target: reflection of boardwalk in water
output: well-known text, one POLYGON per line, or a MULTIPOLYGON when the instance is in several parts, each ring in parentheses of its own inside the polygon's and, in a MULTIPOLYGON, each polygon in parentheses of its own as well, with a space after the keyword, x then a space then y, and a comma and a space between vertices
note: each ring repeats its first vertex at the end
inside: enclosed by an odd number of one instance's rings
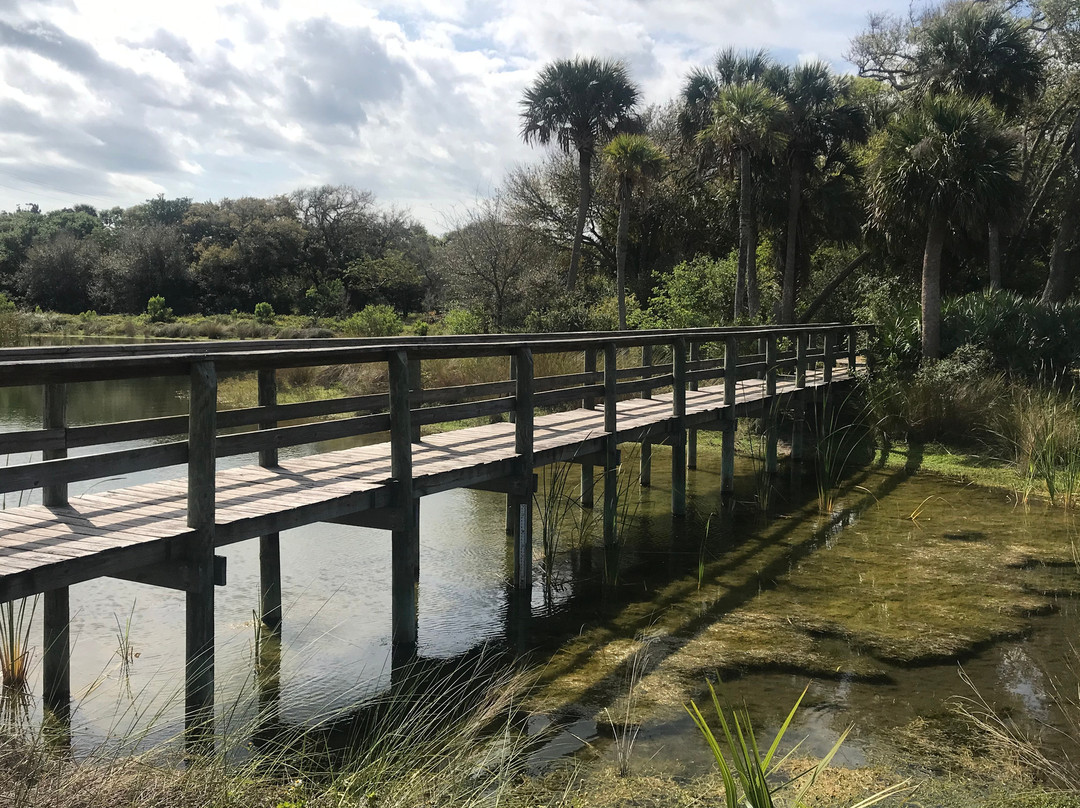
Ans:
POLYGON ((641 443, 641 484, 649 484, 652 443, 672 446, 672 513, 685 513, 686 468, 696 463, 696 429, 723 431, 722 485, 731 489, 736 418, 754 415, 766 421, 766 464, 774 466, 779 412, 793 415, 792 452, 801 452, 803 408, 833 382, 849 380, 861 326, 816 326, 565 335, 512 335, 483 338, 403 339, 390 344, 369 340, 23 349, 0 352, 0 385, 44 384, 43 429, 0 435, 6 452, 40 451, 44 460, 0 468, 0 492, 41 488, 43 503, 0 512, 0 601, 44 593, 44 684, 47 707, 63 716, 69 701, 68 585, 106 575, 185 591, 187 598, 187 711, 191 728, 213 715, 213 586, 225 584, 224 564, 213 548, 259 537, 263 620, 272 632, 280 629, 279 531, 315 522, 331 521, 382 528, 393 532, 392 635, 397 661, 415 655, 419 558, 419 497, 463 486, 498 491, 508 495, 507 531, 514 535, 514 586, 531 590, 533 469, 552 463, 573 461, 582 467, 583 504, 590 506, 594 466, 602 469, 604 541, 613 547, 617 528, 619 443, 641 443), (189 374, 190 415, 76 427, 65 424, 66 382, 189 374), (386 393, 278 406, 275 371, 282 368, 362 362, 384 364, 390 377, 386 393), (422 388, 421 362, 448 358, 503 356, 511 358, 512 379, 432 389, 422 388), (187 477, 68 498, 68 482, 103 478, 186 463, 187 477), (217 411, 217 374, 246 370, 259 374, 259 407, 217 411), (390 440, 355 448, 278 461, 278 448, 388 431, 390 440), (534 355, 580 353, 582 373, 535 376, 534 355), (513 420, 466 427, 418 437, 421 425, 507 415, 513 420), (217 458, 256 453, 259 463, 217 470, 217 458), (118 450, 106 448, 122 441, 164 439, 186 433, 186 439, 118 450), (93 455, 67 458, 69 447, 107 447, 93 455))

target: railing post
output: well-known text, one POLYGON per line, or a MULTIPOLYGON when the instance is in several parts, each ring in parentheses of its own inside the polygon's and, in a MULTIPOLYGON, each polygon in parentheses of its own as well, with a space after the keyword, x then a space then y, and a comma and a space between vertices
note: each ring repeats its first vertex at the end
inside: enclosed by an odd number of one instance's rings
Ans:
POLYGON ((849 328, 847 332, 847 344, 848 372, 849 378, 854 378, 857 362, 857 329, 853 328, 849 328))
POLYGON ((765 351, 766 370, 765 375, 765 388, 766 398, 763 406, 767 407, 765 435, 765 458, 764 463, 766 473, 771 474, 777 472, 777 446, 778 436, 775 398, 776 394, 777 372, 776 366, 777 356, 777 339, 775 334, 771 334, 766 338, 765 351))
POLYGON ((604 441, 604 490, 603 535, 605 547, 605 581, 610 584, 616 582, 618 570, 618 533, 617 529, 618 499, 617 376, 616 347, 613 343, 607 343, 603 346, 604 354, 604 430, 606 434, 604 441))
MULTIPOLYGON (((639 475, 641 487, 649 487, 651 483, 652 443, 646 438, 641 442, 639 475)), ((652 375, 652 345, 642 345, 642 361, 643 373, 647 376, 652 375)), ((641 394, 642 399, 648 400, 652 398, 652 387, 646 387, 641 394)))
POLYGON ((687 480, 686 461, 686 374, 687 346, 684 338, 678 337, 673 342, 672 370, 673 378, 672 414, 674 422, 673 433, 670 438, 672 449, 672 512, 674 516, 680 517, 685 515, 687 498, 686 485, 687 480))
MULTIPOLYGON (((687 429, 687 467, 692 470, 697 468, 697 429, 687 429)), ((692 340, 688 344, 688 361, 692 366, 700 357, 700 344, 692 340)), ((696 378, 692 378, 688 383, 688 390, 695 392, 699 389, 699 385, 696 378)))
MULTIPOLYGON (((505 534, 508 536, 513 536, 515 532, 516 512, 512 496, 507 493, 505 503, 506 512, 505 515, 505 534)), ((512 351, 509 355, 509 380, 516 383, 517 375, 517 359, 512 351)), ((508 423, 515 423, 516 414, 513 408, 508 412, 508 423)))
POLYGON ((725 348, 724 377, 724 403, 726 410, 722 424, 721 465, 721 494, 731 494, 734 489, 734 459, 737 422, 735 410, 738 376, 738 345, 736 336, 730 335, 726 337, 725 348))
POLYGON ((217 381, 215 364, 211 361, 197 361, 191 367, 188 449, 188 481, 187 510, 188 526, 195 531, 188 545, 188 561, 192 582, 186 598, 185 728, 189 750, 199 752, 212 750, 214 707, 214 562, 216 477, 216 445, 217 381))
POLYGON ((391 436, 391 475, 395 482, 397 518, 395 527, 392 531, 392 613, 391 617, 392 659, 394 667, 415 658, 418 628, 419 536, 419 503, 413 494, 412 434, 409 369, 409 360, 406 350, 393 350, 388 357, 391 436))
POLYGON ((805 402, 804 389, 806 385, 808 344, 810 335, 805 331, 801 331, 796 334, 796 357, 795 390, 793 395, 792 408, 793 423, 791 445, 791 460, 797 463, 801 463, 805 455, 805 402))
MULTIPOLYGON (((580 475, 580 503, 582 508, 591 509, 594 505, 594 493, 595 481, 594 468, 591 460, 587 460, 581 464, 580 475)), ((597 369, 597 350, 593 348, 586 348, 584 352, 584 373, 589 374, 595 374, 597 369)), ((595 408, 595 396, 586 396, 581 403, 584 409, 591 410, 595 408)), ((594 382, 590 379, 587 383, 590 387, 594 382)))
POLYGON ((835 360, 834 354, 835 336, 832 331, 828 331, 823 336, 823 360, 822 383, 828 385, 832 380, 833 368, 835 360))
MULTIPOLYGON (((269 632, 275 635, 280 634, 282 621, 282 605, 280 550, 280 537, 277 531, 259 537, 260 597, 260 620, 269 632)), ((273 368, 258 370, 258 406, 263 407, 275 407, 277 403, 276 372, 273 368)), ((278 449, 269 445, 259 450, 259 465, 264 468, 272 468, 278 465, 278 449)), ((275 429, 278 423, 271 418, 259 422, 259 430, 275 429)))
MULTIPOLYGON (((65 726, 70 716, 70 620, 69 591, 66 586, 44 592, 43 602, 43 654, 42 667, 43 705, 50 716, 65 726)), ((66 384, 47 384, 44 389, 42 425, 45 430, 66 430, 66 384)), ((42 500, 44 507, 65 507, 68 503, 68 485, 63 483, 43 486, 42 500)), ((61 448, 47 449, 42 452, 43 460, 61 459, 67 457, 66 440, 61 448)))
MULTIPOLYGON (((419 409, 423 403, 422 367, 420 358, 409 358, 409 380, 411 409, 419 409)), ((412 424, 411 437, 414 443, 421 443, 421 425, 417 422, 412 424)))
POLYGON ((533 540, 532 531, 532 493, 534 438, 534 362, 531 347, 522 347, 515 351, 516 378, 515 395, 515 448, 520 464, 519 475, 525 491, 509 495, 515 516, 514 533, 514 586, 520 591, 531 591, 532 585, 533 540))

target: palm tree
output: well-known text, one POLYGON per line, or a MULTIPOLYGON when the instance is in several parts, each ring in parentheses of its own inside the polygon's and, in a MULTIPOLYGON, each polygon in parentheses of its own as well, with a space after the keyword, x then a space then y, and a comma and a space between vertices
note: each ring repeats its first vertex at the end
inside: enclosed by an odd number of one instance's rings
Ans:
POLYGON ((619 128, 628 124, 639 99, 639 89, 630 81, 625 66, 620 62, 577 57, 571 60, 557 60, 545 66, 532 84, 525 90, 521 105, 521 136, 526 143, 550 144, 553 140, 565 153, 577 152, 579 160, 579 205, 567 282, 567 288, 573 291, 580 262, 583 233, 592 193, 591 168, 598 144, 614 135, 619 128))
MULTIPOLYGON (((914 57, 917 85, 923 92, 954 93, 974 98, 983 97, 1012 120, 1019 114, 1024 103, 1037 95, 1043 83, 1045 65, 1028 24, 1014 17, 1004 9, 990 4, 968 2, 953 4, 928 19, 921 28, 914 57)), ((1000 229, 1009 212, 1003 205, 987 222, 988 250, 988 286, 998 288, 1001 281, 1000 229)))
POLYGON ((711 111, 711 124, 699 134, 699 140, 712 143, 736 157, 739 182, 739 234, 740 250, 734 309, 734 316, 737 320, 744 312, 756 317, 759 309, 756 263, 756 214, 754 202, 753 160, 776 153, 787 141, 781 130, 787 107, 780 97, 759 82, 723 86, 717 92, 711 111))
POLYGON ((785 129, 788 135, 786 154, 789 177, 788 218, 780 313, 780 322, 789 323, 794 321, 797 276, 796 269, 804 184, 819 157, 845 151, 849 144, 864 142, 868 134, 866 117, 860 106, 851 100, 851 79, 833 75, 829 66, 823 62, 809 62, 793 68, 775 68, 768 73, 766 81, 787 103, 787 117, 785 129))
POLYGON ((618 308, 619 330, 626 330, 626 309, 625 276, 630 203, 635 187, 659 175, 667 161, 666 155, 652 140, 643 135, 623 133, 614 137, 603 150, 603 158, 615 173, 618 179, 619 214, 616 249, 618 308))
POLYGON ((902 223, 926 232, 922 272, 922 343, 924 359, 936 359, 940 353, 941 288, 941 259, 943 246, 950 225, 980 221, 997 200, 1016 192, 1018 162, 1016 138, 1004 126, 1002 116, 985 102, 954 95, 927 95, 916 105, 901 112, 876 139, 870 163, 869 189, 873 220, 885 230, 902 223))

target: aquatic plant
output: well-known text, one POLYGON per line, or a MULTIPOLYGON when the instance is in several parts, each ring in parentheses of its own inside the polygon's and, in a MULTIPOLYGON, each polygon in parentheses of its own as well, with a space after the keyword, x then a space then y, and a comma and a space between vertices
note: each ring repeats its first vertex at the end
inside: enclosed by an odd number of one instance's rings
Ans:
MULTIPOLYGON (((686 709, 712 751, 723 780, 726 808, 775 808, 774 794, 787 789, 797 788, 790 804, 800 807, 805 805, 804 798, 813 786, 818 776, 829 764, 853 727, 845 729, 831 749, 817 764, 774 787, 769 784, 799 747, 797 743, 787 754, 777 758, 779 748, 809 688, 805 688, 792 707, 767 750, 762 755, 747 709, 733 710, 728 714, 722 707, 714 687, 710 681, 709 691, 722 733, 723 746, 694 701, 686 709), (731 760, 724 755, 725 747, 731 760)), ((851 808, 866 808, 906 789, 907 781, 885 788, 857 803, 851 808)))
POLYGON ((3 695, 26 693, 28 686, 30 665, 32 657, 30 642, 31 626, 37 603, 37 597, 20 599, 17 606, 14 600, 0 605, 0 683, 3 689, 3 695))
POLYGON ((638 647, 632 654, 626 669, 626 694, 622 705, 622 709, 617 717, 613 716, 610 709, 605 708, 604 712, 614 740, 616 763, 619 774, 624 777, 630 774, 633 749, 641 728, 635 714, 639 686, 650 664, 650 649, 654 638, 641 634, 637 639, 638 647))

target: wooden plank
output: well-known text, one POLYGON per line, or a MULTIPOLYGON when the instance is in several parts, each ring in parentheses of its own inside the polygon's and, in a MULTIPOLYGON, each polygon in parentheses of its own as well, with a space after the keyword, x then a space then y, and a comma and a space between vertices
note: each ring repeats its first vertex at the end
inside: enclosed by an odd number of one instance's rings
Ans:
POLYGON ((186 442, 171 442, 152 446, 98 453, 94 455, 36 462, 0 468, 0 492, 14 492, 77 481, 108 477, 185 463, 189 454, 186 442))
POLYGON ((341 438, 383 432, 389 428, 390 419, 388 414, 376 414, 314 423, 273 428, 217 437, 217 453, 220 458, 256 452, 341 438))

